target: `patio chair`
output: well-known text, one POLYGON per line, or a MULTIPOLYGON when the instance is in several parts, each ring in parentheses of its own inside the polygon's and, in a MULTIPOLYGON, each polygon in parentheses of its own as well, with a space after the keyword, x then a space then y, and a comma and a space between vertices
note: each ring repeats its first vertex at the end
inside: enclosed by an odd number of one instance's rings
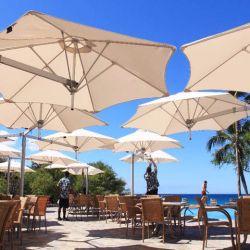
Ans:
POLYGON ((34 231, 36 227, 36 217, 38 217, 39 229, 40 231, 41 225, 41 217, 43 216, 44 218, 45 232, 47 232, 47 228, 46 213, 47 206, 49 198, 49 196, 37 196, 37 201, 35 205, 30 211, 30 212, 29 216, 33 217, 32 222, 32 227, 34 231))
POLYGON ((109 214, 113 222, 114 218, 119 218, 120 210, 119 206, 118 195, 107 195, 109 196, 105 196, 106 206, 106 223, 107 221, 107 214, 109 214))
POLYGON ((98 201, 99 209, 98 211, 99 215, 99 219, 100 221, 101 217, 105 216, 106 219, 105 213, 106 209, 106 202, 104 196, 105 195, 96 195, 97 201, 98 201))
MULTIPOLYGON (((174 207, 170 209, 165 209, 165 216, 167 216, 171 221, 173 218, 174 222, 175 227, 176 225, 176 220, 178 223, 179 232, 181 232, 181 208, 179 207, 174 207)), ((164 201, 167 202, 181 202, 181 196, 175 195, 170 195, 172 196, 168 196, 164 197, 164 201)))
POLYGON ((28 198, 26 197, 19 197, 20 203, 20 207, 18 213, 17 212, 16 217, 13 222, 14 229, 17 228, 17 232, 18 236, 20 239, 20 245, 22 245, 22 232, 23 218, 23 214, 27 201, 28 198))
MULTIPOLYGON (((16 204, 11 201, 2 201, 4 200, 0 201, 0 248, 1 250, 4 249, 4 239, 6 226, 8 221, 9 221, 11 214, 11 212, 13 208, 15 205, 16 204)), ((13 244, 12 247, 13 249, 13 244)))
POLYGON ((11 200, 10 203, 11 201, 13 205, 12 205, 10 210, 9 212, 9 216, 7 221, 5 225, 5 231, 9 232, 8 233, 8 235, 11 245, 11 249, 13 249, 13 241, 14 225, 14 221, 16 218, 19 211, 21 205, 20 200, 11 200))
POLYGON ((233 248, 235 249, 235 246, 233 234, 232 223, 231 218, 228 212, 225 210, 219 207, 214 207, 208 208, 210 207, 205 207, 204 203, 200 197, 196 197, 196 199, 200 207, 200 211, 202 216, 203 222, 203 244, 202 249, 204 250, 205 247, 207 247, 208 232, 208 228, 210 227, 221 226, 225 226, 229 227, 230 234, 233 248), (219 212, 223 213, 226 217, 227 219, 226 221, 222 220, 216 221, 209 221, 208 219, 207 212, 219 212))
POLYGON ((240 236, 240 234, 244 234, 244 239, 243 243, 246 243, 247 238, 247 234, 249 234, 250 232, 250 196, 246 196, 237 200, 237 210, 235 213, 235 217, 236 237, 236 243, 237 249, 241 249, 240 236))
POLYGON ((147 223, 148 225, 148 237, 149 239, 149 223, 153 223, 162 224, 163 226, 163 244, 165 241, 165 228, 164 211, 162 203, 162 200, 159 198, 141 198, 142 210, 142 241, 144 242, 145 227, 145 223, 147 223))

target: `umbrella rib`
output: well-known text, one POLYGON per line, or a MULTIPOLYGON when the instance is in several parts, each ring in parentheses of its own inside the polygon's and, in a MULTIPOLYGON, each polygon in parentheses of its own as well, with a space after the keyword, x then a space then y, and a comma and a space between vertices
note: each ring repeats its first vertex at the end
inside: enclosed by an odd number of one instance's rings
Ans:
MULTIPOLYGON (((53 117, 49 118, 48 119, 44 124, 43 126, 44 126, 46 125, 57 117, 60 117, 60 114, 64 112, 67 108, 68 107, 64 107, 60 112, 59 110, 58 114, 54 108, 54 105, 51 104, 51 109, 54 111, 51 113, 51 117, 52 116, 54 112, 55 114, 53 117)), ((67 127, 64 123, 62 119, 60 119, 61 123, 63 124, 66 129, 67 129, 67 127)))
POLYGON ((32 107, 32 105, 30 102, 29 105, 28 105, 32 115, 33 115, 34 121, 36 121, 36 125, 37 123, 37 119, 35 115, 35 113, 32 107))
MULTIPOLYGON (((208 116, 209 114, 209 110, 213 105, 214 107, 214 105, 217 101, 217 99, 215 99, 213 103, 208 107, 208 109, 205 108, 205 106, 204 108, 202 104, 199 104, 205 112, 199 117, 197 115, 197 122, 194 122, 194 124, 198 122, 199 122, 199 118, 206 117, 205 111, 206 112, 208 116)), ((213 119, 221 129, 224 129, 215 118, 217 117, 214 117, 213 119)))
POLYGON ((20 116, 18 117, 17 118, 12 124, 11 127, 19 120, 19 117, 20 119, 22 115, 25 115, 26 116, 28 120, 30 120, 33 125, 37 124, 35 123, 34 122, 26 113, 26 112, 28 109, 28 107, 27 107, 23 110, 21 109, 17 103, 13 103, 21 112, 20 116))
POLYGON ((245 47, 244 49, 241 49, 227 59, 213 69, 206 74, 204 75, 206 76, 204 76, 194 83, 188 88, 184 90, 189 90, 195 86, 204 79, 208 76, 210 75, 221 67, 229 61, 236 56, 241 52, 244 51, 245 47))
POLYGON ((47 69, 45 68, 49 69, 50 72, 56 75, 56 74, 53 70, 49 65, 49 64, 46 63, 46 61, 44 61, 42 57, 38 54, 32 46, 30 46, 30 48, 35 55, 39 58, 44 65, 43 69, 47 69))
POLYGON ((109 43, 106 43, 102 50, 99 53, 93 49, 91 50, 94 52, 98 55, 97 57, 92 64, 84 76, 82 77, 81 78, 79 82, 80 85, 85 79, 87 82, 86 78, 89 73, 96 63, 101 56, 103 56, 103 54, 104 50, 108 47, 109 43))
MULTIPOLYGON (((114 64, 118 66, 132 75, 141 80, 145 83, 149 84, 148 85, 162 93, 165 96, 169 94, 167 93, 166 93, 160 89, 153 85, 149 82, 141 77, 140 77, 134 73, 132 72, 131 71, 120 64, 116 63, 118 62, 113 62, 113 66, 114 64)), ((107 57, 104 55, 102 55, 104 58, 110 61, 113 61, 111 60, 107 57)), ((94 50, 95 49, 91 49, 97 53, 99 53, 94 50)))
POLYGON ((64 33, 64 31, 61 31, 63 43, 64 45, 64 49, 63 49, 65 53, 66 62, 68 71, 68 73, 70 81, 72 81, 70 70, 68 58, 66 47, 64 33))
MULTIPOLYGON (((37 77, 37 75, 33 75, 30 79, 31 80, 29 80, 19 89, 17 89, 19 90, 15 92, 9 99, 13 99, 15 97, 29 84, 33 79, 37 77)), ((48 64, 50 64, 52 62, 61 55, 64 51, 63 49, 60 53, 50 60, 48 64)), ((45 66, 41 68, 43 69, 41 70, 43 70, 47 67, 45 66)), ((63 86, 68 90, 68 89, 64 84, 63 86)))

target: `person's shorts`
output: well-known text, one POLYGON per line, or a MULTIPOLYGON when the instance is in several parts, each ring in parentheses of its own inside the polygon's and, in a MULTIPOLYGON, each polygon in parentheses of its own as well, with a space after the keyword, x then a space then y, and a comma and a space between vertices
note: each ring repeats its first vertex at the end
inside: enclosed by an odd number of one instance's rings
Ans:
POLYGON ((61 198, 59 198, 59 207, 66 208, 70 207, 69 206, 69 199, 65 198, 67 199, 61 198))

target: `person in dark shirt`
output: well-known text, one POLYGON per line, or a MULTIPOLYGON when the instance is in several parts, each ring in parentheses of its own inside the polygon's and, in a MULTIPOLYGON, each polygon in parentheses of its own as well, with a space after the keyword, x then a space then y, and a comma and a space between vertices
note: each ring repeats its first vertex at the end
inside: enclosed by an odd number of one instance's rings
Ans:
POLYGON ((159 184, 157 177, 157 166, 155 162, 154 162, 152 158, 149 158, 149 162, 150 162, 148 166, 144 175, 144 177, 146 181, 147 185, 147 190, 146 195, 156 195, 158 194, 158 190, 159 184), (151 169, 152 163, 154 166, 154 170, 151 169))
POLYGON ((63 207, 63 220, 67 220, 66 215, 66 210, 69 206, 69 193, 71 188, 71 184, 69 178, 69 173, 67 170, 65 173, 65 176, 59 180, 58 185, 58 186, 60 189, 59 205, 58 212, 58 220, 62 220, 61 215, 61 210, 63 207))

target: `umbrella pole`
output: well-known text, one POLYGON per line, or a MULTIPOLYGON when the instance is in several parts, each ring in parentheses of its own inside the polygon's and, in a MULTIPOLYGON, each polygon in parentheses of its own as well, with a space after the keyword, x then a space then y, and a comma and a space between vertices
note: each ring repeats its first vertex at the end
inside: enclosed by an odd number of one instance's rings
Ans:
POLYGON ((86 193, 87 195, 89 190, 87 189, 89 189, 88 176, 88 167, 86 170, 86 193))
POLYGON ((236 121, 235 126, 235 138, 236 136, 235 143, 235 154, 236 160, 237 176, 237 181, 238 197, 242 196, 241 195, 241 183, 240 174, 239 159, 239 155, 238 148, 239 144, 238 131, 238 124, 236 121))
POLYGON ((20 189, 20 196, 23 196, 24 192, 24 169, 25 163, 26 147, 26 134, 23 134, 22 137, 22 151, 21 166, 21 174, 20 189))
POLYGON ((131 171, 131 195, 134 195, 134 151, 132 154, 132 158, 131 171))
POLYGON ((10 171, 11 159, 12 158, 8 157, 8 163, 7 178, 7 187, 6 194, 9 195, 10 191, 9 193, 10 181, 10 171))

